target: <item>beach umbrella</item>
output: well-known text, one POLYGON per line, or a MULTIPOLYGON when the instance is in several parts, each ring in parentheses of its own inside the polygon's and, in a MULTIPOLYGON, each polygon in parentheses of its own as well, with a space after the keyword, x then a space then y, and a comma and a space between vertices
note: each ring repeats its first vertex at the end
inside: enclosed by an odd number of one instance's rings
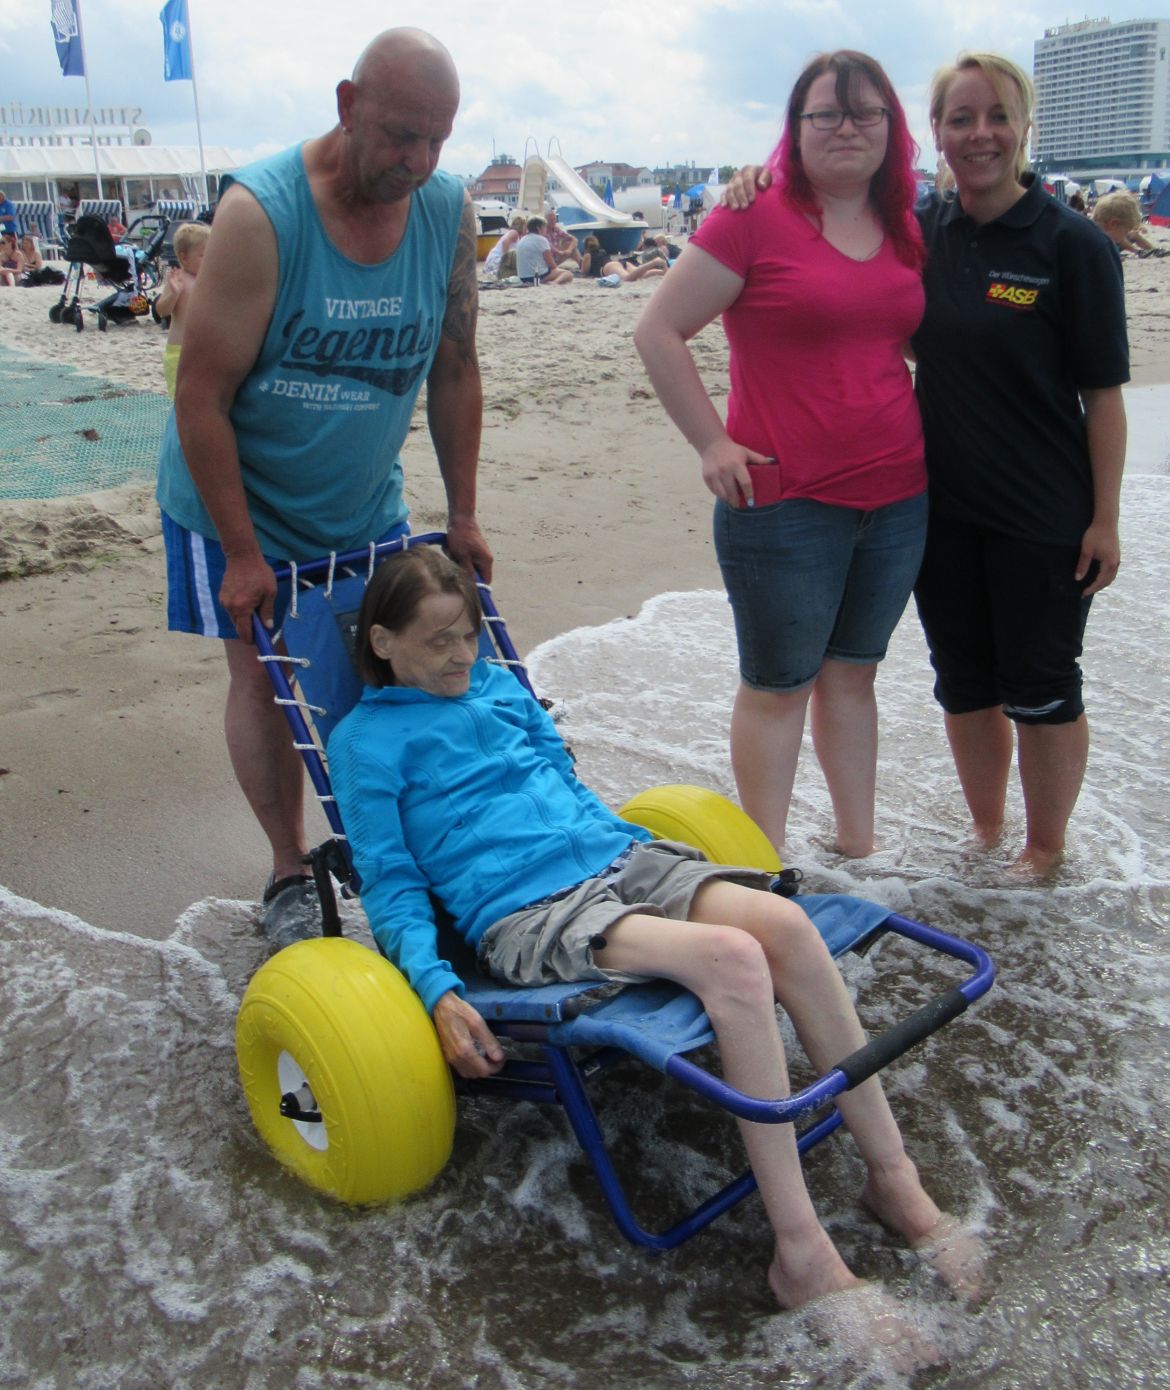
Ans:
POLYGON ((697 183, 686 191, 686 197, 694 199, 701 199, 706 185, 703 183, 697 183))
POLYGON ((603 197, 604 202, 608 205, 614 207, 614 199, 612 183, 612 179, 607 176, 603 197))

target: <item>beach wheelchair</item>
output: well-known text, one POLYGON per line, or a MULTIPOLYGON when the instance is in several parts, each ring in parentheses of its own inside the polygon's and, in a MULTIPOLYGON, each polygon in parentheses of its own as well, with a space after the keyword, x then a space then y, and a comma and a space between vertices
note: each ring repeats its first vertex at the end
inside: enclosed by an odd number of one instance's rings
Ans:
MULTIPOLYGON (((795 1094, 783 1099, 758 1098, 736 1091, 689 1056, 715 1036, 697 998, 665 980, 631 986, 583 982, 532 988, 502 986, 478 973, 471 949, 440 922, 440 950, 464 980, 469 1001, 505 1043, 509 1056, 501 1073, 478 1081, 452 1078, 423 1004, 388 959, 342 935, 333 879, 345 894, 360 893, 321 751, 333 727, 361 695, 354 659, 357 616, 366 583, 380 559, 407 546, 444 543, 443 535, 431 532, 276 571, 292 595, 281 635, 272 635, 254 618, 255 641, 334 835, 308 856, 323 909, 324 936, 285 947, 261 966, 247 987, 238 1016, 236 1057, 253 1122, 277 1158, 309 1184, 351 1204, 398 1199, 427 1185, 447 1163, 453 1147, 456 1092, 560 1106, 593 1169, 618 1228, 632 1243, 660 1250, 674 1248, 756 1189, 750 1170, 729 1182, 665 1230, 649 1231, 635 1217, 591 1094, 593 1083, 632 1058, 673 1078, 722 1109, 752 1121, 800 1125, 798 1147, 804 1154, 842 1123, 833 1101, 957 1017, 992 986, 995 965, 981 948, 871 903, 839 895, 798 896, 835 956, 867 948, 888 932, 967 967, 967 975, 795 1094)), ((687 841, 716 862, 758 866, 775 874, 774 890, 794 891, 768 840, 743 812, 713 791, 668 785, 637 794, 618 813, 656 836, 687 841)), ((486 584, 478 584, 485 616, 480 655, 507 666, 536 698, 486 584)))

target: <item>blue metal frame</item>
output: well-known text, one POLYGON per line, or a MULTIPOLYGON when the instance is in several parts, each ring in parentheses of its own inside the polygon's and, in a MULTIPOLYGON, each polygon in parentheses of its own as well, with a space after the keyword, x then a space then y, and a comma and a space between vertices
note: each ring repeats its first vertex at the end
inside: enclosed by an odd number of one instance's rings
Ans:
MULTIPOLYGON (((675 1248, 757 1189, 755 1178, 748 1170, 708 1197, 686 1216, 663 1232, 651 1233, 638 1223, 609 1153, 587 1083, 630 1055, 617 1047, 603 1047, 577 1057, 572 1048, 551 1039, 553 1025, 493 1019, 488 1022, 497 1036, 537 1047, 539 1057, 509 1057, 500 1073, 477 1081, 455 1079, 459 1092, 559 1105, 592 1166, 618 1228, 631 1242, 660 1252, 675 1248)), ((995 977, 994 963, 982 948, 936 929, 892 913, 880 927, 971 966, 971 974, 791 1097, 769 1100, 743 1094, 678 1052, 667 1061, 665 1073, 736 1117, 762 1123, 796 1123, 831 1107, 796 1135, 801 1155, 834 1132, 843 1120, 833 1101, 945 1025, 990 989, 995 977)), ((324 761, 281 663, 287 660, 275 651, 272 634, 253 616, 254 638, 328 821, 339 839, 335 844, 349 873, 345 888, 358 888, 324 761)), ((443 533, 426 533, 303 564, 279 567, 275 574, 294 585, 371 572, 378 559, 413 545, 443 543, 443 533)), ((535 694, 485 583, 478 582, 487 628, 498 654, 531 693, 535 694)), ((327 874, 317 873, 319 889, 326 893, 327 874)))
MULTIPOLYGON (((549 1040, 550 1028, 544 1024, 495 1022, 489 1024, 498 1036, 538 1045, 543 1061, 510 1059, 498 1075, 481 1080, 456 1082, 461 1092, 560 1105, 595 1173, 614 1220, 624 1236, 633 1243, 657 1251, 672 1250, 755 1191, 757 1182, 749 1169, 709 1196, 680 1221, 661 1232, 649 1232, 638 1222, 609 1153, 595 1108, 587 1092, 587 1082, 629 1056, 619 1048, 605 1048, 579 1058, 568 1048, 549 1040)), ((995 978, 995 964, 979 946, 893 913, 881 928, 972 966, 972 973, 962 982, 893 1027, 790 1098, 767 1100, 745 1095, 679 1053, 668 1061, 665 1072, 728 1113, 759 1123, 793 1123, 812 1116, 954 1018, 989 990, 995 978)), ((834 1105, 797 1134, 797 1147, 802 1155, 835 1131, 843 1121, 834 1105)))

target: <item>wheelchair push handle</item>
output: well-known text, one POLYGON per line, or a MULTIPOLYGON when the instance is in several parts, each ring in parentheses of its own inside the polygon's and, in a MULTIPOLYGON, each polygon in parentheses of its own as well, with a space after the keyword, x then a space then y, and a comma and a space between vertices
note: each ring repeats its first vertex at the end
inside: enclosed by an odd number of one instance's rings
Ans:
POLYGON ((845 1077, 847 1083, 843 1089, 851 1090, 879 1072, 890 1063, 946 1025, 966 1010, 970 1002, 961 990, 955 987, 924 1005, 913 1013, 870 1041, 838 1063, 834 1069, 845 1077))
POLYGON ((740 1118, 763 1123, 788 1123, 809 1115, 860 1084, 953 1020, 987 992, 995 978, 995 964, 982 948, 930 926, 891 914, 884 924, 886 929, 942 954, 961 960, 974 969, 967 979, 934 998, 862 1046, 803 1089, 786 1098, 770 1099, 749 1096, 727 1085, 681 1054, 672 1055, 666 1066, 667 1072, 740 1118))

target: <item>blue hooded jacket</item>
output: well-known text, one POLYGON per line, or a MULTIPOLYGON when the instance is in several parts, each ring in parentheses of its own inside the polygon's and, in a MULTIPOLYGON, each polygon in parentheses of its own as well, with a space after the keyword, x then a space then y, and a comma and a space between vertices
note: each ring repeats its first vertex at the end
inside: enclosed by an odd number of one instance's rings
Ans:
POLYGON ((366 687, 360 702, 339 725, 327 743, 331 779, 362 885, 362 902, 380 948, 406 976, 430 1013, 442 993, 464 990, 451 966, 438 958, 431 893, 442 903, 460 934, 474 947, 490 925, 513 912, 602 871, 635 840, 650 840, 649 832, 621 820, 578 780, 552 720, 519 681, 507 671, 481 661, 473 668, 468 693, 450 698, 407 687, 366 687))

